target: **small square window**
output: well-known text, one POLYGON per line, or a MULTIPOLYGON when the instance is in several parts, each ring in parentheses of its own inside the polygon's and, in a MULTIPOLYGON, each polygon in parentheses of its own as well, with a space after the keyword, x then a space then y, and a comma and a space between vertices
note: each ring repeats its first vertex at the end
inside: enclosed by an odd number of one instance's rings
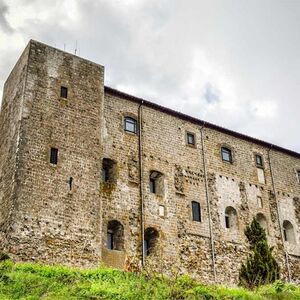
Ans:
POLYGON ((69 97, 68 96, 68 88, 63 86, 61 86, 61 88, 60 97, 65 98, 69 97))
POLYGON ((58 162, 58 149, 54 148, 51 148, 50 155, 50 162, 51 164, 55 164, 55 166, 58 162))
POLYGON ((195 145, 195 135, 192 133, 187 133, 187 144, 190 145, 195 145))
POLYGON ((129 117, 125 117, 124 122, 124 127, 125 131, 133 133, 137 133, 137 121, 134 119, 129 117))
POLYGON ((223 147, 221 149, 222 160, 225 161, 230 162, 231 164, 232 160, 232 153, 230 149, 223 147))
POLYGON ((257 155, 256 153, 255 158, 256 166, 261 167, 263 167, 263 160, 261 155, 257 155))
POLYGON ((257 207, 259 208, 263 208, 263 203, 262 198, 263 197, 257 196, 257 207))

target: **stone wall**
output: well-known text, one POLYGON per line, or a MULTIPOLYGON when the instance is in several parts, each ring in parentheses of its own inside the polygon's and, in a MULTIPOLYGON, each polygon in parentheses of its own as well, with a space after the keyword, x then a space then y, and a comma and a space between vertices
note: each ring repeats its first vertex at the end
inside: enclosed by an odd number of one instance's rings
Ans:
POLYGON ((4 86, 3 98, 0 116, 0 208, 0 246, 6 250, 7 242, 7 235, 10 225, 10 218, 16 204, 16 192, 19 182, 17 176, 18 163, 20 138, 20 131, 22 108, 22 104, 24 100, 24 92, 27 70, 27 64, 29 49, 29 45, 24 51, 9 76, 4 86))
POLYGON ((4 205, 1 213, 2 223, 11 214, 11 226, 1 231, 8 237, 6 250, 16 259, 45 261, 49 263, 60 262, 73 265, 95 266, 102 262, 106 265, 128 269, 139 268, 141 263, 143 232, 156 232, 155 251, 144 259, 148 268, 169 274, 173 272, 186 273, 206 282, 236 283, 240 266, 247 256, 248 246, 243 231, 253 218, 259 216, 265 224, 269 242, 272 246, 283 271, 283 278, 287 279, 289 270, 294 281, 299 281, 300 259, 299 234, 300 216, 300 186, 295 173, 300 169, 300 155, 290 155, 247 138, 242 138, 196 121, 141 100, 103 87, 104 67, 36 42, 32 41, 6 84, 0 122, 5 142, 1 147, 1 180, 0 199, 4 205), (122 229, 122 247, 111 249, 108 242, 109 224, 116 221, 122 229), (295 242, 284 242, 283 220, 288 220, 293 226, 295 242), (154 171, 160 174, 158 194, 150 192, 150 174, 154 171), (139 128, 135 134, 124 130, 125 116, 135 119, 139 128), (201 210, 201 222, 194 221, 192 214, 192 201, 199 202, 201 210), (233 163, 224 162, 221 157, 220 147, 232 149, 233 163), (49 164, 50 147, 58 148, 58 165, 49 164), (234 226, 226 229, 225 214, 229 210, 234 212, 234 226), (109 178, 103 177, 102 169, 108 161, 111 165, 109 178), (255 153, 263 157, 263 168, 257 168, 255 161, 255 153), (60 98, 60 86, 68 87, 68 99, 60 98), (187 145, 187 133, 194 133, 195 145, 187 145), (21 80, 27 63, 26 84, 21 80), (6 167, 10 173, 4 172, 6 167))
POLYGON ((101 177, 101 133, 103 113, 103 67, 31 40, 29 47, 29 53, 26 86, 23 92, 23 97, 20 133, 19 152, 17 175, 19 179, 16 195, 16 204, 13 211, 11 228, 8 233, 10 237, 8 250, 14 258, 25 260, 35 260, 73 264, 93 265, 98 262, 100 257, 101 205, 99 194, 99 189, 101 177), (58 165, 50 164, 50 150, 52 146, 58 149, 58 165), (60 98, 61 85, 68 88, 68 99, 60 98), (72 186, 69 184, 72 176, 72 186))

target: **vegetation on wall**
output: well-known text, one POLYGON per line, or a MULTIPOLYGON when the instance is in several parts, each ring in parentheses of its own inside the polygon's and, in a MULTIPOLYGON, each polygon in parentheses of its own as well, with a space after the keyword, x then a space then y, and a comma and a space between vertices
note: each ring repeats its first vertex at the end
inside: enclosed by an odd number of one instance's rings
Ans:
POLYGON ((239 284, 247 288, 252 289, 261 285, 273 283, 275 281, 279 279, 280 269, 278 264, 272 254, 272 248, 269 247, 267 240, 265 229, 263 229, 254 217, 251 224, 247 226, 245 230, 245 234, 247 238, 250 245, 250 249, 252 252, 248 257, 245 263, 241 267, 239 275, 239 284))

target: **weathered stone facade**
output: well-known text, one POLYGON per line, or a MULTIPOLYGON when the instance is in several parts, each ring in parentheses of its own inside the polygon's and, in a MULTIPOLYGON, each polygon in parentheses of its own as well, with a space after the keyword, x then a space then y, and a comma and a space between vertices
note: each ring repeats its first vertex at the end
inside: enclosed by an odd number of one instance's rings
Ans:
POLYGON ((256 216, 266 228, 269 241, 282 268, 284 278, 300 282, 300 200, 300 186, 297 176, 300 166, 300 154, 198 120, 104 86, 104 67, 37 42, 31 40, 5 84, 0 119, 0 202, 1 248, 17 260, 32 260, 89 267, 104 263, 108 265, 129 269, 140 263, 153 263, 156 269, 167 272, 174 267, 182 273, 188 273, 206 282, 236 283, 239 269, 248 252, 248 246, 242 230, 256 216), (200 220, 193 220, 192 201, 200 203, 200 220), (126 117, 136 122, 134 132, 124 131, 126 117), (232 161, 223 161, 221 154, 221 147, 231 150, 232 161), (58 149, 58 164, 50 163, 50 148, 58 149), (68 97, 60 97, 61 86, 68 88, 68 97), (255 160, 257 153, 262 157, 263 165, 258 167, 255 160), (188 144, 187 133, 194 134, 194 143, 188 144), (151 186, 150 180, 155 181, 155 192, 151 186))

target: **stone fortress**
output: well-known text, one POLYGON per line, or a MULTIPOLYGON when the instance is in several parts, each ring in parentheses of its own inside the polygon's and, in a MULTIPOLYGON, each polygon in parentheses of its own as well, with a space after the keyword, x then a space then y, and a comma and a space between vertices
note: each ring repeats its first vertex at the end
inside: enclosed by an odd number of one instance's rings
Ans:
POLYGON ((245 227, 255 217, 266 230, 269 242, 280 265, 283 279, 300 282, 300 247, 299 243, 300 209, 300 154, 191 117, 111 88, 104 85, 104 67, 89 61, 35 41, 31 40, 5 82, 0 119, 0 248, 16 260, 66 264, 93 268, 101 263, 114 267, 129 268, 135 263, 146 264, 150 259, 165 270, 175 265, 181 271, 206 282, 236 283, 239 269, 249 250, 243 231, 245 227))

